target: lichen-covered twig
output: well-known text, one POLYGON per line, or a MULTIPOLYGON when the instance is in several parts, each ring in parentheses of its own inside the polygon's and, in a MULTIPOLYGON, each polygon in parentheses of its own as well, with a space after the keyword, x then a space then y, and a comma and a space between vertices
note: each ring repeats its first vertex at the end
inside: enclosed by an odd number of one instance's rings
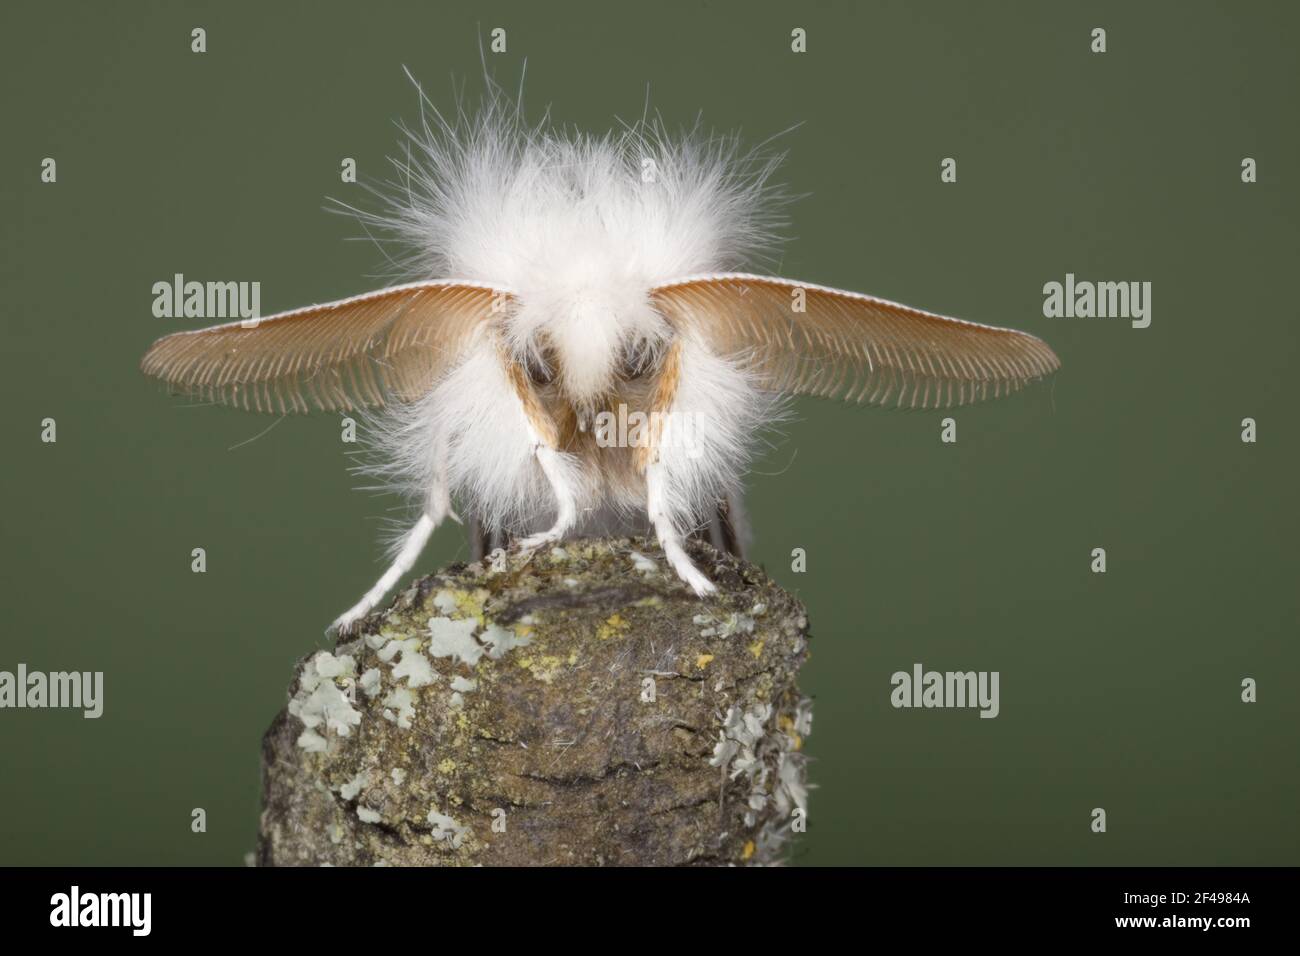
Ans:
POLYGON ((264 803, 257 859, 261 865, 649 865, 774 863, 788 856, 787 837, 803 829, 808 804, 802 749, 812 715, 794 680, 807 652, 807 620, 802 606, 754 567, 698 544, 691 555, 719 585, 718 595, 702 602, 677 579, 658 550, 644 539, 573 541, 546 552, 457 566, 418 581, 365 623, 357 638, 303 660, 288 703, 264 740, 264 803))

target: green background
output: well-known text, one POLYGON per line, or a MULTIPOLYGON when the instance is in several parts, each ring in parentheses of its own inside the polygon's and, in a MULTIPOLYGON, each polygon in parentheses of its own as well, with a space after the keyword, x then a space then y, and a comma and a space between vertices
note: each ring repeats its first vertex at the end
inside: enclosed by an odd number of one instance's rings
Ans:
MULTIPOLYGON (((703 119, 755 142, 793 126, 781 180, 800 193, 780 273, 1042 335, 1065 363, 1052 384, 957 414, 958 444, 940 444, 940 414, 883 412, 807 401, 750 481, 757 561, 808 604, 815 639, 803 686, 815 699, 810 827, 796 855, 806 864, 1294 864, 1298 862, 1296 498, 1297 27, 1294 4, 646 3, 8 3, 1 6, 4 404, 2 668, 104 670, 107 710, 97 722, 72 711, 0 711, 0 863, 239 863, 256 839, 259 738, 283 702, 295 659, 326 643, 321 629, 380 573, 376 528, 398 502, 354 490, 337 417, 291 418, 235 451, 274 420, 171 398, 136 370, 151 340, 188 323, 153 318, 151 284, 171 278, 260 280, 264 314, 375 288, 384 260, 351 220, 322 211, 327 196, 376 207, 338 175, 342 157, 356 157, 363 181, 386 177, 398 119, 419 116, 406 64, 440 106, 450 103, 451 81, 480 77, 480 37, 506 27, 509 53, 487 59, 508 88, 527 59, 526 105, 592 131, 640 114, 647 92, 670 125, 703 119), (889 675, 912 666, 1001 671, 1001 716, 891 708, 889 675), (1085 279, 1153 282, 1153 324, 1043 318, 1042 285, 1069 272, 1085 279), (191 27, 208 29, 208 53, 190 53, 191 27), (1240 182, 1243 156, 1259 160, 1259 183, 1240 182), (1089 52, 1092 27, 1108 29, 1108 53, 1089 52), (1109 572, 1089 573, 1092 548, 1107 548, 1109 572), (939 162, 957 158, 958 183, 940 183, 939 162), (1258 444, 1240 442, 1243 417, 1259 421, 1258 444), (792 27, 808 30, 808 53, 790 52, 792 27), (1239 701, 1245 676, 1259 681, 1259 703, 1239 701), (1108 833, 1090 832, 1091 808, 1107 809, 1108 833), (208 573, 190 573, 193 547, 207 549, 208 573), (58 160, 58 183, 39 182, 45 156, 58 160), (57 419, 57 444, 39 441, 44 417, 57 419), (208 811, 208 832, 190 832, 193 807, 208 811), (794 547, 807 549, 807 573, 791 573, 794 547)), ((423 573, 466 553, 458 529, 443 529, 419 565, 423 573)))

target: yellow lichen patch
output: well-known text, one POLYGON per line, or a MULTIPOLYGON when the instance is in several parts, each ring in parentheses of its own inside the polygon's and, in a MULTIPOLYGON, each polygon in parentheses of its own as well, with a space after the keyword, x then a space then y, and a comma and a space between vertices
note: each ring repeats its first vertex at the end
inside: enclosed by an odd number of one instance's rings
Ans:
POLYGON ((756 846, 754 840, 750 840, 745 843, 742 852, 742 860, 748 860, 752 858, 756 850, 756 846))
POLYGON ((655 607, 659 606, 663 603, 661 598, 657 595, 651 595, 634 602, 633 606, 640 607, 655 607))
POLYGON ((544 655, 539 657, 528 657, 520 658, 517 662, 519 667, 530 672, 534 678, 545 683, 551 683, 565 662, 559 656, 544 655))
POLYGON ((597 636, 600 640, 605 640, 627 630, 629 625, 617 612, 608 618, 598 627, 597 636))
POLYGON ((472 591, 461 589, 450 589, 450 593, 456 604, 454 618, 477 618, 481 625, 487 625, 484 615, 484 603, 490 595, 489 590, 479 588, 472 591))
POLYGON ((562 659, 556 656, 541 656, 530 669, 534 677, 538 680, 549 684, 557 674, 564 663, 562 659))
POLYGON ((460 729, 465 730, 469 728, 469 720, 465 713, 462 711, 457 714, 457 724, 460 729))
POLYGON ((446 758, 438 764, 437 768, 440 773, 449 774, 455 771, 456 767, 455 761, 449 758, 446 758))
POLYGON ((756 641, 747 648, 755 658, 761 657, 765 642, 761 639, 756 641))
POLYGON ((578 659, 578 655, 576 650, 571 652, 568 657, 567 662, 570 666, 576 665, 578 659))
POLYGON ((517 637, 526 637, 532 634, 534 630, 534 626, 530 624, 514 623, 513 629, 517 637))
POLYGON ((803 738, 796 732, 794 719, 788 715, 781 715, 778 719, 778 728, 790 738, 793 742, 793 749, 798 750, 802 749, 803 738))
POLYGON ((716 656, 712 654, 701 654, 697 656, 696 665, 698 669, 704 669, 716 656))

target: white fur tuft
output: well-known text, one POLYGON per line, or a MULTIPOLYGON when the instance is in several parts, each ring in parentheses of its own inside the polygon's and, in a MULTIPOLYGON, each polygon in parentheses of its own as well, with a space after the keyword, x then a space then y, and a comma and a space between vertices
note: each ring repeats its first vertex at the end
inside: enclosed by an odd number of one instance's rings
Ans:
POLYGON ((370 470, 420 501, 424 510, 438 519, 448 512, 447 492, 485 524, 523 534, 569 523, 558 502, 571 497, 579 520, 635 507, 646 519, 647 489, 643 474, 629 480, 632 449, 567 449, 538 460, 536 438, 502 367, 496 336, 516 360, 556 372, 553 392, 585 419, 612 395, 636 392, 625 378, 628 362, 652 365, 674 339, 682 345, 680 386, 651 488, 657 527, 670 536, 690 531, 725 497, 736 493, 755 435, 775 414, 775 398, 759 391, 744 368, 710 353, 702 343, 671 328, 652 306, 651 289, 681 277, 746 269, 773 253, 780 200, 766 183, 779 158, 741 151, 737 139, 692 129, 671 136, 659 121, 641 121, 600 137, 525 123, 520 109, 489 79, 482 107, 472 114, 462 106, 450 120, 424 102, 420 126, 407 132, 410 145, 384 214, 361 217, 403 243, 407 253, 399 262, 408 279, 454 278, 488 283, 511 291, 514 303, 497 328, 487 329, 459 363, 419 403, 387 410, 369 425, 382 461, 370 470), (603 456, 620 454, 627 460, 616 466, 603 456))

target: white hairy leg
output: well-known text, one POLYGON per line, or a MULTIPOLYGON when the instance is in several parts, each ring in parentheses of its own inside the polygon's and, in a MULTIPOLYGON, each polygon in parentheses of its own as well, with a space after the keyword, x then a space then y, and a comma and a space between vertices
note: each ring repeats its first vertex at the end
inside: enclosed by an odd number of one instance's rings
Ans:
POLYGON ((664 496, 662 464, 658 462, 650 462, 646 467, 645 474, 648 516, 655 529, 660 544, 670 564, 679 577, 699 596, 703 597, 716 592, 716 587, 691 561, 684 550, 681 533, 676 528, 664 505, 664 496))
POLYGON ((557 513, 555 522, 551 528, 523 539, 518 543, 522 550, 531 550, 545 545, 559 542, 574 527, 577 512, 576 495, 566 475, 559 452, 545 443, 530 426, 530 437, 533 441, 534 454, 556 498, 557 513))
POLYGON ((407 534, 400 550, 392 564, 373 587, 351 608, 336 619, 328 629, 342 635, 349 634, 359 621, 371 612, 382 598, 415 563, 430 537, 438 522, 428 514, 423 514, 407 534))
POLYGON ((530 445, 532 458, 539 464, 555 498, 556 518, 552 528, 533 534, 517 542, 522 551, 530 551, 547 544, 557 543, 574 527, 577 515, 577 491, 566 471, 564 456, 558 451, 559 435, 556 424, 541 401, 526 371, 503 344, 498 343, 497 351, 500 367, 511 387, 518 412, 530 445))
POLYGON ((440 463, 433 476, 433 483, 428 494, 426 512, 435 527, 441 523, 444 518, 449 518, 457 524, 463 523, 452 507, 446 464, 446 441, 440 441, 436 448, 437 459, 440 463))

